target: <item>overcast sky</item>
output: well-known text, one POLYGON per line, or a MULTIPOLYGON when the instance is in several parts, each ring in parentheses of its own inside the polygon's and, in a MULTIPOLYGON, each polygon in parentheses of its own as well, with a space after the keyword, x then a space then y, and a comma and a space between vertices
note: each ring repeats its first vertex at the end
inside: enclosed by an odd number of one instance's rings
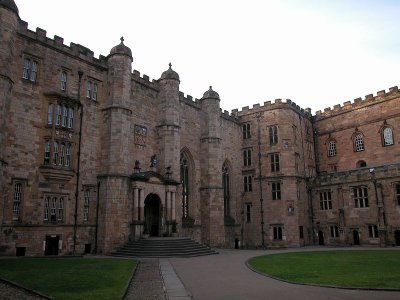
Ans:
POLYGON ((96 57, 109 54, 110 49, 119 43, 122 35, 133 54, 133 68, 157 80, 171 61, 173 69, 180 74, 180 91, 199 99, 211 84, 220 95, 222 109, 229 111, 278 98, 290 99, 303 108, 310 107, 313 112, 360 97, 400 84, 400 1, 392 0, 346 0, 303 0, 287 0, 275 1, 261 0, 231 1, 203 0, 199 1, 181 0, 115 0, 111 1, 71 0, 15 0, 21 18, 29 23, 28 28, 35 31, 37 27, 47 30, 47 37, 62 36, 66 45, 72 42, 80 44, 94 51, 96 57))

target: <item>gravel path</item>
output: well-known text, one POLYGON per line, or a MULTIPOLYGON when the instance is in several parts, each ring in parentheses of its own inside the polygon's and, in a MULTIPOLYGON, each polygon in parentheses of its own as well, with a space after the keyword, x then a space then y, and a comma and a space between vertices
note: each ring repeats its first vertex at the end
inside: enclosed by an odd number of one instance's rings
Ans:
POLYGON ((138 265, 133 278, 131 282, 124 300, 165 300, 167 299, 164 292, 162 279, 160 274, 159 263, 159 259, 141 259, 138 265))
POLYGON ((0 280, 0 300, 39 300, 50 299, 48 298, 42 297, 29 292, 26 290, 2 280, 0 280))

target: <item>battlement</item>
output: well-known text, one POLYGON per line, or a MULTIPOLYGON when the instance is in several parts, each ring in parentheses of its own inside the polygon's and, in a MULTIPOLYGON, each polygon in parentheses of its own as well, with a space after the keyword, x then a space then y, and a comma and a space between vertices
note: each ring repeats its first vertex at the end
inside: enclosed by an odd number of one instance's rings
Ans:
POLYGON ((195 98, 194 100, 193 97, 190 95, 186 95, 182 92, 179 92, 179 100, 197 108, 200 108, 200 103, 199 99, 195 98))
POLYGON ((311 109, 309 108, 304 109, 299 106, 294 102, 289 99, 276 99, 273 101, 268 101, 264 102, 264 105, 257 104, 253 104, 253 108, 249 108, 249 106, 242 107, 242 110, 240 111, 237 109, 233 109, 231 113, 232 116, 237 117, 260 111, 281 108, 288 108, 292 109, 296 111, 302 115, 307 117, 311 117, 311 109))
POLYGON ((106 67, 106 57, 100 55, 98 59, 94 57, 94 52, 88 48, 81 45, 77 44, 71 42, 69 46, 64 44, 64 40, 62 37, 55 35, 53 39, 47 37, 47 31, 38 27, 37 26, 36 31, 28 30, 28 22, 20 20, 19 34, 23 35, 31 39, 39 42, 51 48, 56 49, 70 55, 94 64, 99 65, 106 67))
POLYGON ((400 93, 397 86, 389 88, 389 91, 387 92, 384 90, 377 92, 376 97, 372 94, 367 94, 363 100, 361 97, 354 99, 353 103, 349 101, 344 102, 343 105, 338 104, 333 106, 333 108, 329 107, 325 108, 323 112, 320 110, 316 112, 315 118, 320 119, 336 115, 342 113, 346 112, 362 107, 381 102, 395 98, 400 97, 400 93))
POLYGON ((158 90, 157 80, 154 79, 150 80, 150 78, 148 75, 144 74, 141 76, 140 72, 136 70, 133 70, 132 75, 132 79, 141 84, 151 88, 154 89, 158 90))

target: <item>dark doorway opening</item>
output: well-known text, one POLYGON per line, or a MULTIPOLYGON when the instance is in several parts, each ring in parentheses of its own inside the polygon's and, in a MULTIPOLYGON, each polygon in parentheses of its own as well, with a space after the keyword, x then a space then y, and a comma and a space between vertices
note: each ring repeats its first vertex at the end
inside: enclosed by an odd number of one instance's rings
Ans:
POLYGON ((151 194, 146 197, 145 202, 144 214, 145 216, 145 228, 147 232, 150 236, 159 236, 160 216, 160 198, 155 194, 151 194))
POLYGON ((395 237, 395 242, 396 246, 400 246, 400 230, 396 230, 394 233, 395 237))
POLYGON ((360 245, 360 241, 359 234, 358 230, 353 230, 353 244, 356 245, 360 245))
POLYGON ((235 249, 239 249, 239 239, 236 238, 235 241, 235 249))
POLYGON ((85 244, 85 247, 84 254, 90 254, 91 252, 91 244, 85 244))
POLYGON ((46 236, 45 253, 45 255, 58 255, 59 240, 59 236, 55 235, 48 235, 50 236, 46 236))
POLYGON ((16 247, 16 256, 25 256, 26 251, 26 247, 16 247))
POLYGON ((322 230, 318 231, 318 235, 319 245, 324 245, 324 235, 322 231, 320 231, 322 230))

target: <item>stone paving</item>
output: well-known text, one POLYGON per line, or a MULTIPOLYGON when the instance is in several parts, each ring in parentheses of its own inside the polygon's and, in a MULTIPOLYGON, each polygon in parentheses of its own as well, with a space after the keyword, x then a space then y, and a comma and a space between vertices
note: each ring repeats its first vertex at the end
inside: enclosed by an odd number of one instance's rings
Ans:
POLYGON ((0 300, 41 300, 50 299, 48 298, 39 296, 29 292, 26 290, 14 285, 8 283, 4 281, 0 280, 0 300))
POLYGON ((140 259, 139 263, 136 270, 127 292, 123 300, 167 300, 163 287, 163 283, 162 278, 160 274, 159 261, 158 259, 140 259))

